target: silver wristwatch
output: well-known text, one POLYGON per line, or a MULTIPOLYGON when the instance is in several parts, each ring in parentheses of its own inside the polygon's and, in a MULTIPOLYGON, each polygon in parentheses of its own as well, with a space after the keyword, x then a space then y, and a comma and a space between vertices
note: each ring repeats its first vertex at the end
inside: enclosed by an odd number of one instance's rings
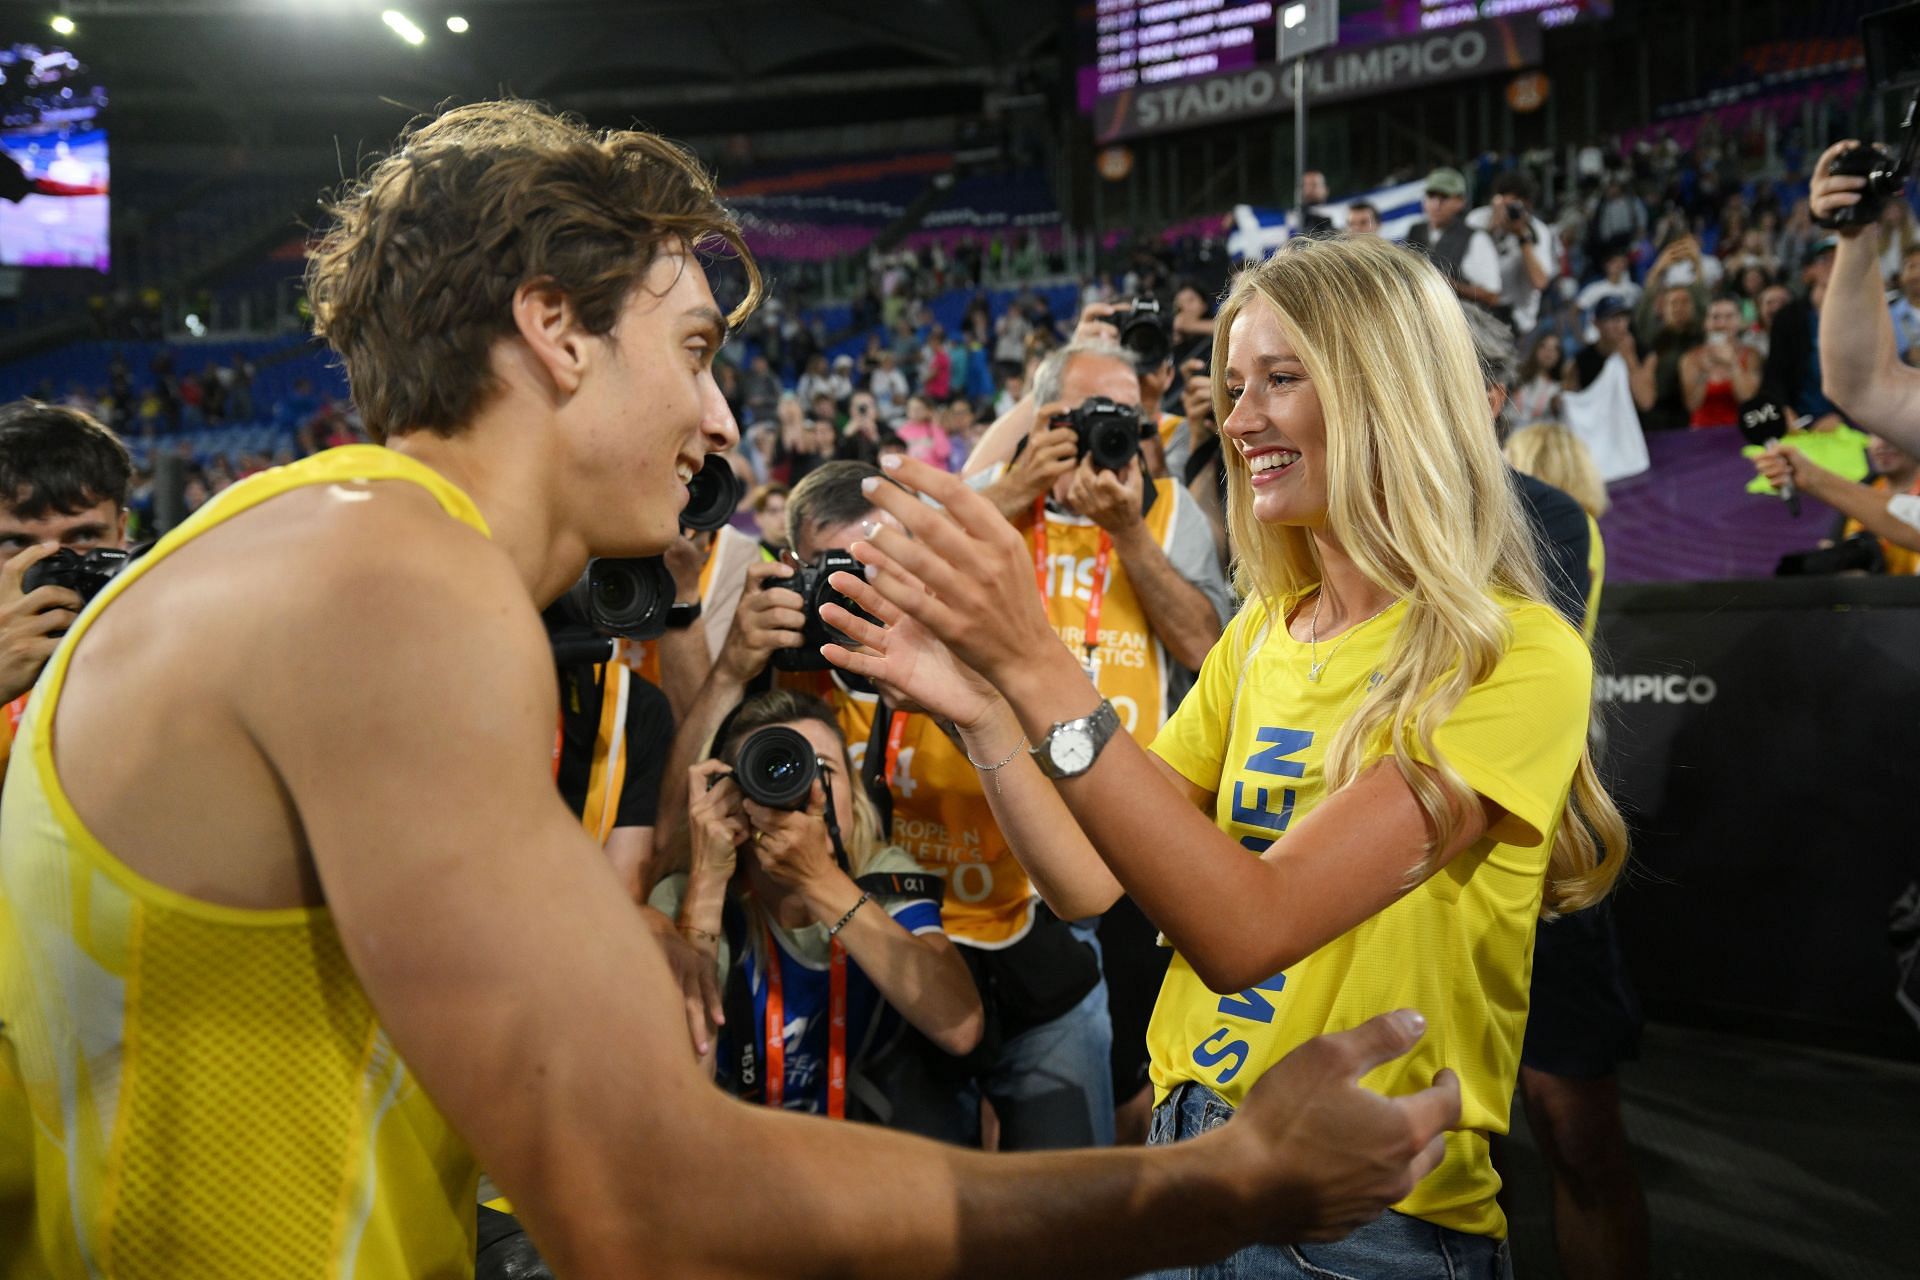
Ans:
POLYGON ((1109 740, 1121 729, 1121 722, 1111 702, 1105 699, 1090 716, 1055 723, 1041 741, 1030 750, 1042 774, 1054 779, 1070 778, 1086 772, 1109 740))

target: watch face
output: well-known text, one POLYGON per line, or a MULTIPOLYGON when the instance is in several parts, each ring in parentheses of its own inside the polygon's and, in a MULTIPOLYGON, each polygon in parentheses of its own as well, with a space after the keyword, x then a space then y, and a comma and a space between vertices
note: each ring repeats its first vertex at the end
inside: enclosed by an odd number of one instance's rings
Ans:
POLYGON ((1092 737, 1086 727, 1077 725, 1071 728, 1062 729, 1056 734, 1049 753, 1056 770, 1063 774, 1076 774, 1090 767, 1095 755, 1092 737))

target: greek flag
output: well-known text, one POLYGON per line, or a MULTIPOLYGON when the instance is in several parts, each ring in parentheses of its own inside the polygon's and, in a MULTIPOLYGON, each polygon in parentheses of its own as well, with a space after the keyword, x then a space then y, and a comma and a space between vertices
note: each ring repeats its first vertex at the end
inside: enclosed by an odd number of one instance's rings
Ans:
MULTIPOLYGON (((1422 217, 1421 201, 1424 190, 1424 179, 1346 195, 1311 210, 1330 219, 1336 228, 1344 229, 1349 204, 1363 200, 1379 210, 1383 237, 1402 241, 1413 224, 1422 217)), ((1233 211, 1234 230, 1228 236, 1229 253, 1242 260, 1255 260, 1266 257, 1297 231, 1290 210, 1238 204, 1233 211)))

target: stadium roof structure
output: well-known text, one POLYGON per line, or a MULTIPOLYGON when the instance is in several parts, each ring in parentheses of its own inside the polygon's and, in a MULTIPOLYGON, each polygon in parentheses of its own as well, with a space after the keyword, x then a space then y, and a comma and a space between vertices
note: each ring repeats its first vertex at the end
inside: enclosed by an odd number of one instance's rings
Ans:
POLYGON ((267 140, 324 121, 337 132, 363 125, 381 130, 442 102, 511 94, 546 101, 610 124, 633 118, 680 133, 724 133, 978 112, 983 95, 1061 36, 1071 10, 1062 0, 576 0, 0 0, 0 25, 14 41, 40 40, 73 48, 107 84, 118 126, 160 140, 267 140), (421 39, 410 44, 382 16, 389 9, 403 16, 421 39), (54 35, 46 25, 54 11, 72 19, 72 35, 54 35), (449 30, 447 18, 465 18, 465 32, 449 30))

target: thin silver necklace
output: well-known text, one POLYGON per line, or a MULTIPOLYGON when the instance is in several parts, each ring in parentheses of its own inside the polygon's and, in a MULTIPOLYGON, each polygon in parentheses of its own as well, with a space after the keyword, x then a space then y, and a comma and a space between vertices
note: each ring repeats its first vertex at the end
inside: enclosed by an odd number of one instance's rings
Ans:
POLYGON ((1310 663, 1308 678, 1310 682, 1319 682, 1324 667, 1330 663, 1351 636, 1399 602, 1396 598, 1368 617, 1348 628, 1330 650, 1328 657, 1325 661, 1318 660, 1317 647, 1317 622, 1325 591, 1323 587, 1316 595, 1315 605, 1310 622, 1310 663))

